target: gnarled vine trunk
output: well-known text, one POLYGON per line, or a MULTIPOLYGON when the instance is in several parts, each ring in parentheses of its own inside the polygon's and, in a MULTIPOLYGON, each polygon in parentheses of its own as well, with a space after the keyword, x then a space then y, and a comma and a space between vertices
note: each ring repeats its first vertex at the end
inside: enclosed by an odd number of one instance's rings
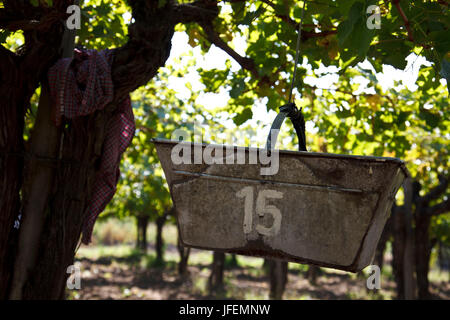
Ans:
POLYGON ((172 212, 173 208, 169 210, 165 210, 163 214, 163 215, 157 217, 156 222, 156 240, 155 238, 156 259, 159 263, 164 261, 164 245, 163 232, 163 228, 167 219, 168 215, 172 212))
POLYGON ((216 251, 214 251, 213 254, 213 261, 211 267, 211 273, 209 277, 209 288, 210 292, 214 292, 222 290, 224 285, 224 273, 225 257, 225 253, 216 251))
POLYGON ((287 284, 288 276, 288 262, 279 260, 268 260, 269 268, 270 289, 269 298, 275 300, 281 300, 287 284))
POLYGON ((432 201, 437 199, 446 192, 449 184, 449 180, 446 176, 439 175, 439 185, 431 189, 428 193, 423 196, 420 196, 421 186, 419 182, 415 181, 412 188, 412 195, 415 205, 415 213, 414 217, 415 227, 414 231, 415 243, 415 254, 416 274, 418 294, 418 299, 428 299, 432 298, 429 288, 429 281, 428 277, 431 251, 436 242, 436 239, 430 239, 430 227, 432 217, 450 211, 450 199, 448 199, 432 206, 429 205, 432 201))
POLYGON ((405 280, 404 269, 405 237, 405 232, 406 228, 404 215, 401 208, 394 205, 392 211, 393 234, 392 251, 393 254, 392 267, 394 278, 396 283, 397 299, 401 300, 405 298, 405 280))
POLYGON ((159 67, 163 65, 169 55, 170 49, 170 43, 173 33, 173 26, 169 25, 159 17, 155 17, 152 24, 146 25, 144 30, 138 21, 134 27, 135 31, 128 44, 117 50, 113 66, 113 77, 115 88, 115 100, 103 110, 98 111, 93 114, 68 121, 64 130, 64 137, 62 149, 62 160, 56 169, 56 178, 54 186, 55 193, 48 205, 48 213, 44 228, 39 252, 38 261, 33 273, 33 277, 29 278, 24 290, 24 299, 58 299, 63 297, 68 266, 73 264, 75 252, 82 230, 83 223, 86 219, 87 210, 98 170, 98 163, 101 153, 101 148, 105 139, 105 133, 111 124, 116 105, 132 90, 145 83, 156 74, 159 67), (48 251, 47 244, 53 244, 57 247, 48 251), (131 77, 133 71, 137 72, 131 77))
MULTIPOLYGON (((0 104, 0 299, 9 298, 11 289, 15 262, 18 249, 18 240, 20 232, 19 226, 24 224, 26 217, 23 213, 23 208, 25 201, 22 189, 24 169, 31 161, 39 158, 30 147, 26 147, 24 141, 24 124, 25 116, 30 104, 30 100, 46 71, 58 57, 63 28, 58 24, 45 27, 45 33, 42 29, 24 31, 24 35, 26 46, 14 53, 0 46, 0 93, 2 97, 0 104)), ((8 8, 5 0, 5 11, 8 8)))
POLYGON ((136 221, 137 219, 137 231, 136 248, 145 252, 147 251, 148 242, 147 239, 147 229, 149 220, 148 216, 143 215, 141 216, 137 216, 136 221))
POLYGON ((0 112, 0 213, 0 299, 5 299, 7 296, 7 290, 10 284, 11 278, 11 272, 13 268, 18 231, 15 227, 14 220, 18 218, 21 203, 20 198, 20 190, 22 183, 23 157, 23 114, 24 98, 19 91, 21 88, 19 76, 14 68, 11 66, 5 70, 6 63, 0 63, 0 81, 3 85, 0 88, 0 94, 2 97, 0 112), (17 85, 16 89, 12 90, 13 85, 17 85))
MULTIPOLYGON (((19 274, 25 281, 16 290, 20 299, 59 299, 64 297, 67 267, 72 265, 84 223, 98 169, 106 132, 114 115, 116 107, 129 93, 153 78, 169 56, 175 23, 199 21, 212 18, 195 6, 174 5, 170 0, 162 5, 157 1, 130 0, 129 4, 133 10, 134 23, 129 26, 129 42, 115 51, 112 73, 115 94, 113 102, 104 109, 87 116, 66 120, 60 131, 56 130, 58 136, 56 140, 62 144, 58 150, 58 158, 44 159, 38 155, 38 161, 47 160, 53 178, 45 183, 49 185, 49 192, 44 198, 43 208, 36 213, 42 217, 42 227, 38 235, 38 240, 31 249, 35 258, 25 274, 19 274)), ((10 297, 11 281, 14 276, 13 265, 17 255, 16 241, 17 233, 13 222, 18 216, 21 208, 29 199, 20 199, 24 169, 24 162, 27 158, 23 142, 23 127, 25 112, 31 97, 41 80, 46 76, 48 69, 59 57, 64 29, 61 21, 71 0, 60 0, 50 9, 32 7, 29 3, 6 1, 4 12, 10 12, 14 18, 23 14, 24 18, 45 21, 37 24, 36 30, 25 31, 25 48, 17 55, 0 46, 0 91, 3 100, 0 112, 0 298, 10 297)), ((36 175, 28 175, 24 185, 32 185, 36 175)), ((28 223, 26 214, 22 219, 22 223, 28 223)), ((31 146, 31 151, 44 146, 31 146)), ((44 117, 51 118, 50 112, 44 117)))
POLYGON ((429 269, 430 257, 432 246, 430 240, 429 230, 431 222, 431 217, 425 214, 416 213, 416 217, 415 222, 416 226, 415 231, 415 244, 416 248, 415 253, 416 273, 417 277, 418 297, 420 299, 430 299, 429 284, 428 275, 429 269))
POLYGON ((188 247, 183 246, 183 245, 180 238, 179 231, 178 232, 177 249, 178 249, 180 260, 178 264, 178 273, 181 278, 181 279, 185 279, 188 275, 189 274, 188 269, 188 262, 190 254, 190 248, 188 247))

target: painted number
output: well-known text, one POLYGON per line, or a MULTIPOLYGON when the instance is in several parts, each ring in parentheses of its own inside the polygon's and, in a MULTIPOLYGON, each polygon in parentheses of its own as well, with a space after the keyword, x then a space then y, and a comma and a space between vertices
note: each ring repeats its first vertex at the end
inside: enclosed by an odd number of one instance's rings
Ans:
MULTIPOLYGON (((256 214, 260 217, 264 217, 265 214, 270 214, 273 219, 273 223, 271 227, 266 227, 258 223, 255 228, 258 233, 267 236, 274 236, 278 234, 280 230, 282 216, 280 210, 273 205, 266 205, 266 199, 282 199, 284 195, 280 192, 275 190, 261 190, 258 194, 256 202, 256 214)), ((236 193, 237 197, 245 199, 244 208, 244 217, 243 230, 246 235, 252 231, 253 215, 254 191, 252 187, 248 186, 236 193)))
POLYGON ((254 197, 253 192, 253 188, 249 186, 243 189, 236 194, 238 198, 245 198, 244 209, 244 218, 243 229, 245 234, 247 234, 251 232, 252 228, 252 224, 253 204, 253 199, 254 197))

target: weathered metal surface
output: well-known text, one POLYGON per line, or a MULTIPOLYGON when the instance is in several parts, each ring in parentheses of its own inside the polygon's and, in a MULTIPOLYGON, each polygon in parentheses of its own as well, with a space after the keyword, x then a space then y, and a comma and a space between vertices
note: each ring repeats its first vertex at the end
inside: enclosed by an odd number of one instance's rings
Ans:
POLYGON ((370 264, 397 190, 408 173, 402 161, 392 158, 352 156, 307 152, 279 151, 279 171, 272 175, 261 175, 262 164, 251 164, 250 153, 260 149, 218 146, 226 156, 227 147, 229 154, 241 154, 239 165, 235 159, 234 164, 206 164, 204 160, 198 157, 207 145, 185 144, 191 152, 190 163, 196 159, 197 164, 174 164, 170 155, 177 142, 162 140, 154 140, 178 215, 178 222, 182 241, 184 245, 198 248, 238 253, 248 255, 277 258, 356 272, 370 264))

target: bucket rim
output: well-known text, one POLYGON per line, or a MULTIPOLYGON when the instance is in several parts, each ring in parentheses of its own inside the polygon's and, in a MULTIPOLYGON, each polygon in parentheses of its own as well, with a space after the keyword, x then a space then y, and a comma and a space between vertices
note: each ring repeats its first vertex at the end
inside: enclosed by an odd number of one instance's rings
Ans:
MULTIPOLYGON (((398 158, 392 157, 367 156, 359 155, 354 155, 340 154, 319 152, 301 151, 287 150, 283 150, 275 149, 279 154, 290 155, 300 155, 305 157, 320 158, 329 158, 353 160, 361 160, 371 162, 384 162, 393 163, 399 165, 405 175, 405 179, 406 178, 412 177, 408 170, 404 161, 398 158)), ((228 147, 228 148, 232 147, 236 149, 243 149, 246 151, 250 151, 265 150, 265 148, 260 148, 244 146, 233 146, 222 144, 192 142, 190 141, 178 141, 162 138, 153 138, 149 141, 155 144, 164 144, 175 145, 181 142, 189 145, 206 147, 207 146, 212 146, 225 148, 228 147)))

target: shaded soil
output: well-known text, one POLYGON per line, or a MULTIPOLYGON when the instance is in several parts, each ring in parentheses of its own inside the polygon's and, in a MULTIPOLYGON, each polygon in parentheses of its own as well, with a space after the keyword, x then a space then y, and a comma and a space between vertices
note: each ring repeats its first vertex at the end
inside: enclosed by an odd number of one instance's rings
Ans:
MULTIPOLYGON (((225 282, 224 289, 219 292, 209 293, 207 287, 207 282, 209 274, 209 266, 203 264, 189 265, 189 275, 183 279, 178 276, 175 261, 160 265, 154 262, 145 265, 139 255, 122 258, 104 257, 94 260, 84 258, 77 260, 81 265, 81 290, 68 290, 68 299, 154 299, 158 300, 177 299, 268 299, 268 279, 260 268, 246 267, 228 267, 225 272, 225 282)), ((366 277, 362 274, 355 275, 328 269, 322 269, 314 284, 307 280, 306 272, 295 269, 289 269, 288 284, 284 295, 284 299, 330 299, 334 300, 351 299, 391 299, 395 297, 395 283, 388 276, 382 275, 381 290, 372 291, 366 288, 366 277)), ((431 290, 435 299, 450 299, 450 281, 445 281, 431 283, 431 290)))

